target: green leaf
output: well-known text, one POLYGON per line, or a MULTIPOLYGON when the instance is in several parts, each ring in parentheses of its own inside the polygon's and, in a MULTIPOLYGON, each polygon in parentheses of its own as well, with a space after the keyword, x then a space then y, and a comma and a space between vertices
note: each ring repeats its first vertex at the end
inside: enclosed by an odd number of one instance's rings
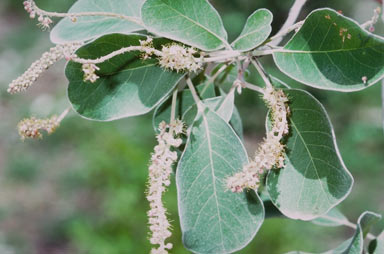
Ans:
MULTIPOLYGON (((378 214, 366 211, 358 219, 356 232, 352 238, 344 242, 339 246, 335 249, 322 253, 320 254, 359 254, 363 253, 364 239, 371 226, 375 223, 380 220, 381 216, 378 214)), ((294 251, 286 254, 312 254, 310 253, 298 251, 294 251)))
POLYGON ((222 91, 221 90, 221 95, 222 99, 216 107, 216 108, 215 112, 220 116, 227 122, 229 122, 233 114, 234 107, 235 91, 233 88, 228 94, 226 94, 222 91))
POLYGON ((384 77, 384 39, 368 32, 362 28, 355 21, 344 16, 331 9, 320 9, 311 13, 307 18, 301 28, 285 46, 283 49, 273 54, 275 62, 280 70, 290 77, 304 84, 314 87, 322 89, 342 91, 346 92, 360 90, 365 88, 375 83, 384 77))
POLYGON ((285 90, 289 100, 289 105, 291 112, 289 119, 289 128, 290 134, 287 138, 286 143, 286 168, 279 170, 274 170, 270 171, 267 177, 267 188, 272 201, 286 217, 296 219, 307 220, 311 220, 325 214, 332 208, 344 200, 351 190, 353 179, 343 162, 338 150, 332 125, 324 108, 313 96, 303 90, 291 89, 285 90))
MULTIPOLYGON (((100 16, 85 16, 83 17, 77 17, 77 22, 72 22, 70 18, 64 18, 53 28, 50 34, 51 41, 54 43, 59 44, 76 41, 84 41, 98 37, 102 35, 113 33, 122 33, 126 34, 144 29, 141 25, 124 19, 112 17, 100 16)), ((138 19, 140 22, 140 9, 144 1, 145 0, 105 0, 101 1, 93 0, 78 0, 70 9, 67 13, 94 12, 105 12, 126 15, 138 19)))
POLYGON ((217 50, 225 46, 230 47, 227 41, 227 34, 224 28, 221 18, 217 12, 207 0, 147 0, 143 5, 141 15, 147 30, 155 34, 181 42, 200 49, 208 51, 217 50))
MULTIPOLYGON (((209 109, 213 111, 217 114, 224 120, 227 122, 229 122, 232 116, 234 106, 233 99, 229 99, 224 95, 220 96, 206 99, 202 101, 204 105, 206 105, 209 109)), ((194 104, 186 111, 185 112, 182 117, 183 120, 186 124, 188 126, 192 125, 195 119, 198 112, 197 106, 198 105, 194 104)))
POLYGON ((270 34, 272 30, 271 24, 273 19, 273 15, 269 10, 265 9, 259 9, 254 12, 247 20, 242 32, 236 40, 231 43, 231 46, 235 49, 241 51, 248 51, 254 49, 266 40, 270 34))
POLYGON ((369 254, 380 254, 384 253, 384 232, 382 232, 378 237, 370 242, 369 247, 369 254))
MULTIPOLYGON (((139 57, 140 52, 130 52, 123 55, 117 56, 99 65, 100 70, 97 74, 101 77, 94 83, 84 82, 81 64, 70 62, 66 68, 66 76, 69 81, 68 94, 69 99, 74 109, 83 117, 95 120, 108 121, 126 117, 144 114, 150 111, 168 96, 184 74, 166 71, 160 68, 157 64, 155 59, 143 60, 139 57)), ((80 57, 94 59, 112 52, 123 47, 134 45, 139 45, 139 39, 143 40, 145 37, 137 35, 131 35, 114 34, 104 36, 81 48, 75 53, 80 57)), ((155 46, 160 46, 164 41, 161 39, 154 39, 155 46)))
POLYGON ((180 222, 183 235, 183 242, 186 248, 195 253, 230 253, 242 248, 250 242, 263 222, 264 216, 264 211, 262 203, 258 196, 253 192, 245 192, 241 194, 230 192, 225 188, 225 179, 241 169, 248 161, 247 154, 240 140, 231 127, 220 117, 205 106, 204 111, 200 112, 193 125, 187 143, 186 148, 180 160, 176 173, 180 222))
MULTIPOLYGON (((157 107, 154 113, 152 121, 154 128, 157 132, 160 122, 164 121, 169 122, 171 113, 172 98, 170 98, 157 107)), ((182 117, 186 111, 190 109, 195 103, 192 95, 189 89, 185 89, 178 93, 176 105, 176 116, 182 117)), ((213 83, 204 83, 197 86, 196 87, 197 92, 202 100, 203 99, 215 97, 215 92, 213 83)))
POLYGON ((345 217, 343 213, 342 213, 336 208, 332 208, 328 213, 317 218, 311 221, 313 223, 322 226, 331 226, 329 227, 341 226, 346 225, 350 223, 347 218, 348 217, 345 217))

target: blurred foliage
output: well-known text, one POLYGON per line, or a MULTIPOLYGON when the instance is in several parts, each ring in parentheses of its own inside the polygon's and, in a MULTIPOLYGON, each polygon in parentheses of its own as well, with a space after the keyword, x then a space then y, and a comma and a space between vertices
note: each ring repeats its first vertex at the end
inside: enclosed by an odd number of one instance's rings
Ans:
MULTIPOLYGON (((44 75, 28 93, 12 96, 6 93, 7 84, 28 67, 31 62, 50 46, 48 33, 42 33, 22 10, 22 1, 2 0, 0 4, 0 71, 0 117, 0 187, 0 254, 56 254, 83 253, 98 254, 149 253, 146 212, 148 207, 145 197, 147 166, 152 148, 155 142, 150 115, 106 123, 85 121, 73 113, 63 123, 56 133, 41 140, 21 142, 14 127, 20 119, 32 115, 41 117, 60 112, 67 106, 66 91, 66 81, 63 74, 63 64, 59 64, 44 75)), ((334 124, 340 150, 347 166, 355 177, 355 185, 353 191, 346 201, 341 204, 341 209, 353 221, 366 209, 381 213, 384 209, 384 200, 382 194, 384 171, 384 137, 381 123, 380 86, 376 85, 357 93, 339 93, 309 89, 326 107, 334 124)), ((257 236, 248 247, 239 253, 282 253, 297 249, 312 251, 321 251, 335 246, 353 233, 347 228, 325 228, 304 222, 282 219, 267 219, 257 236)), ((221 13, 231 40, 239 34, 248 15, 258 8, 269 8, 274 14, 274 33, 282 25, 293 1, 263 0, 213 0, 213 4, 221 13)), ((244 91, 237 101, 244 123, 247 146, 252 150, 263 135, 266 111, 256 93, 244 91)), ((365 0, 333 0, 309 1, 302 12, 302 18, 314 8, 329 7, 339 10, 361 22, 369 20, 376 2, 365 0)), ((165 198, 173 226, 173 253, 188 253, 182 246, 177 214, 176 190, 173 184, 165 198)), ((58 1, 38 0, 38 4, 49 10, 65 11, 75 0, 58 1)), ((263 59, 268 71, 294 87, 304 87, 279 73, 272 63, 271 58, 263 59)), ((262 82, 257 75, 251 73, 250 80, 258 85, 262 82)), ((377 31, 382 33, 383 28, 381 24, 377 31)))

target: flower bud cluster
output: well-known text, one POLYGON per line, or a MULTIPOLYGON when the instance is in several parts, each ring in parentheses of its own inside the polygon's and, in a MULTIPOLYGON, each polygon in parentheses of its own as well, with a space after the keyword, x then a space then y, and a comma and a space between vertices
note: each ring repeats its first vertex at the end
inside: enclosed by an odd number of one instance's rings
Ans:
POLYGON ((18 131, 20 136, 23 141, 27 138, 37 139, 38 138, 42 138, 42 134, 41 131, 44 130, 49 134, 53 133, 59 125, 60 121, 57 116, 52 116, 51 118, 43 119, 38 119, 33 117, 22 120, 18 125, 18 131))
POLYGON ((140 45, 142 48, 142 53, 143 51, 142 58, 145 60, 151 57, 154 53, 155 49, 154 50, 153 39, 151 37, 147 37, 147 39, 145 40, 139 40, 140 44, 140 45))
POLYGON ((281 142, 282 137, 289 132, 287 116, 289 115, 288 99, 282 90, 276 90, 271 87, 265 89, 264 97, 263 97, 271 113, 271 121, 272 125, 270 130, 267 133, 266 137, 259 147, 252 161, 244 166, 242 171, 227 179, 227 188, 234 192, 242 192, 244 188, 248 188, 256 190, 259 187, 262 176, 269 170, 273 168, 284 168, 285 147, 281 142))
POLYGON ((181 45, 175 44, 170 45, 162 47, 162 56, 159 57, 159 62, 162 67, 172 70, 176 70, 177 72, 182 71, 196 72, 198 70, 202 68, 202 58, 195 58, 194 55, 198 52, 193 48, 187 48, 181 45))
POLYGON ((177 159, 177 151, 171 151, 171 147, 179 147, 182 142, 181 138, 176 138, 185 131, 183 124, 180 120, 174 120, 171 124, 167 124, 164 122, 160 123, 159 128, 160 133, 156 136, 158 143, 154 148, 154 152, 151 157, 151 163, 149 167, 149 185, 147 195, 147 199, 150 204, 150 209, 148 212, 149 222, 151 234, 150 240, 151 244, 158 245, 158 247, 151 250, 151 254, 166 254, 172 247, 172 243, 165 243, 166 238, 171 237, 170 224, 166 216, 166 209, 163 205, 162 200, 162 195, 170 184, 170 176, 172 172, 172 165, 177 159))
POLYGON ((42 55, 41 58, 36 61, 28 68, 26 72, 16 79, 11 82, 7 91, 12 94, 13 94, 27 90, 38 78, 43 72, 55 63, 63 58, 69 60, 80 45, 79 43, 72 43, 70 44, 66 44, 58 45, 52 48, 47 52, 42 55))
POLYGON ((83 78, 84 82, 90 81, 92 83, 96 82, 99 78, 99 77, 96 73, 97 70, 99 70, 101 69, 94 64, 88 63, 82 65, 82 69, 84 73, 84 74, 83 78))
POLYGON ((374 14, 370 22, 370 24, 368 28, 369 31, 373 33, 375 30, 374 24, 375 25, 378 21, 381 13, 381 9, 382 8, 378 7, 374 9, 374 14))
POLYGON ((41 12, 39 10, 36 6, 35 2, 32 0, 27 0, 23 2, 25 10, 28 12, 31 19, 35 19, 38 16, 39 25, 42 29, 43 30, 49 29, 51 24, 54 22, 47 16, 46 16, 41 12))

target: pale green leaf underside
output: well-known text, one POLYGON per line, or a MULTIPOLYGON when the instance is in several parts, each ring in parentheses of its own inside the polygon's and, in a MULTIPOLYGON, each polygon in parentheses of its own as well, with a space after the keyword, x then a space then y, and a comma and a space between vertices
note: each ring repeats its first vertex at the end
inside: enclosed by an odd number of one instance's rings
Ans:
MULTIPOLYGON (((381 219, 380 215, 375 213, 366 211, 359 217, 357 224, 357 228, 353 237, 347 240, 340 245, 336 248, 320 254, 359 254, 363 253, 364 243, 364 239, 367 233, 370 229, 372 225, 376 223, 381 219)), ((314 254, 312 253, 305 252, 299 251, 295 251, 286 254, 314 254)))
MULTIPOLYGON (((70 62, 66 68, 66 76, 69 81, 68 94, 69 99, 74 109, 83 117, 95 120, 108 121, 126 117, 144 114, 150 111, 162 101, 172 90, 183 76, 183 74, 174 72, 165 71, 156 64, 156 60, 142 60, 139 56, 139 52, 132 52, 117 56, 99 65, 100 70, 97 74, 101 77, 94 83, 84 82, 81 64, 70 62)), ((78 56, 86 58, 96 58, 109 53, 122 47, 126 47, 132 45, 139 45, 139 40, 145 39, 145 37, 137 35, 110 34, 102 37, 89 44, 84 46, 76 52, 78 56)), ((156 46, 164 41, 155 39, 154 42, 156 46)))
POLYGON ((230 44, 235 49, 241 51, 247 51, 255 48, 265 41, 271 33, 272 29, 271 25, 273 17, 272 13, 266 9, 259 9, 254 12, 247 20, 245 25, 241 33, 237 39, 230 44))
POLYGON ((321 104, 311 95, 305 91, 293 89, 288 89, 284 90, 289 98, 289 106, 291 111, 289 128, 290 134, 286 141, 286 168, 279 170, 273 170, 268 174, 267 181, 267 188, 272 201, 285 216, 295 219, 307 220, 311 220, 325 214, 339 203, 346 198, 350 191, 353 183, 353 178, 346 168, 338 151, 332 126, 325 110, 321 104))
MULTIPOLYGON (((225 96, 216 96, 218 97, 209 98, 202 101, 204 105, 208 107, 210 110, 214 112, 224 120, 224 121, 229 122, 233 114, 234 106, 233 102, 231 103, 227 99, 225 102, 225 96)), ((193 123, 196 117, 198 111, 197 108, 196 104, 194 104, 185 111, 182 117, 183 121, 185 122, 187 126, 191 126, 193 123)))
MULTIPOLYGON (((243 137, 243 129, 241 117, 238 111, 233 102, 233 98, 232 96, 227 99, 223 105, 225 98, 225 93, 224 95, 206 99, 203 100, 203 103, 211 110, 215 112, 222 118, 231 125, 236 133, 241 140, 243 137), (220 105, 224 106, 220 109, 220 105)), ((197 105, 192 105, 183 113, 182 118, 185 123, 188 126, 192 125, 193 121, 194 121, 197 114, 197 105)))
POLYGON ((354 91, 363 89, 375 83, 384 77, 384 38, 372 34, 363 29, 354 21, 345 17, 333 10, 329 9, 321 9, 313 12, 309 15, 301 28, 285 46, 281 51, 273 54, 275 62, 280 70, 292 78, 307 85, 322 89, 344 91, 354 91))
POLYGON ((317 218, 311 221, 313 223, 322 226, 331 226, 329 227, 340 226, 345 225, 349 223, 348 219, 336 208, 332 208, 328 213, 317 218))
POLYGON ((193 125, 185 149, 178 166, 176 176, 178 196, 179 213, 184 245, 188 249, 195 253, 231 253, 244 247, 254 236, 258 230, 264 218, 264 211, 261 200, 252 192, 247 192, 240 194, 232 193, 225 188, 225 179, 241 169, 244 164, 248 161, 246 152, 240 140, 229 125, 219 116, 205 107, 204 112, 200 113, 193 125))
MULTIPOLYGON (((78 17, 76 22, 72 22, 70 18, 64 18, 53 28, 50 34, 51 41, 54 43, 59 44, 76 41, 83 41, 98 37, 102 35, 113 33, 122 33, 127 34, 134 31, 143 30, 143 27, 133 22, 119 18, 100 16, 89 16, 85 17, 78 17)), ((144 1, 145 0, 79 0, 70 8, 69 13, 92 12, 109 12, 137 18, 140 20, 140 9, 144 1)))
POLYGON ((142 18, 147 30, 155 34, 181 42, 207 51, 220 49, 225 46, 229 46, 227 42, 227 34, 224 28, 221 18, 217 12, 207 0, 148 0, 143 4, 141 12, 142 18))

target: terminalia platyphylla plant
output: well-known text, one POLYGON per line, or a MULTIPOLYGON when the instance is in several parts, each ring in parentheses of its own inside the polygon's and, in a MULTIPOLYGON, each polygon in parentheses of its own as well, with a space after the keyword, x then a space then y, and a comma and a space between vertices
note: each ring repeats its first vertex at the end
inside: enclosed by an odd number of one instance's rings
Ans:
POLYGON ((360 24, 337 11, 327 8, 313 10, 305 19, 295 23, 306 0, 296 0, 284 25, 275 35, 271 36, 273 15, 268 9, 258 9, 249 16, 240 35, 229 43, 220 15, 207 0, 78 0, 66 14, 42 10, 33 0, 26 0, 24 8, 43 30, 48 30, 55 46, 45 53, 23 74, 9 85, 8 92, 12 94, 26 91, 46 69, 61 59, 67 61, 65 72, 68 82, 68 97, 71 104, 60 116, 47 119, 30 118, 22 120, 18 125, 21 138, 42 138, 42 130, 50 134, 56 129, 70 109, 90 120, 109 121, 153 112, 153 122, 157 142, 150 160, 146 193, 150 206, 148 221, 150 232, 151 253, 168 253, 174 246, 167 240, 171 235, 171 227, 162 198, 175 173, 180 222, 184 247, 195 253, 232 253, 242 249, 254 238, 266 215, 264 203, 274 204, 280 216, 309 221, 324 225, 344 225, 355 229, 354 236, 329 253, 364 253, 364 238, 370 239, 369 253, 383 253, 384 235, 376 236, 368 233, 370 226, 381 217, 373 212, 363 212, 356 224, 348 221, 336 207, 351 191, 353 180, 339 153, 331 123, 322 104, 305 90, 294 89, 265 71, 260 58, 271 56, 279 70, 294 80, 315 88, 343 92, 352 92, 364 89, 382 80, 384 76, 384 39, 375 33, 375 24, 380 21, 381 8, 374 9, 371 20, 360 24), (243 145, 241 118, 235 106, 235 96, 241 94, 244 90, 258 92, 269 111, 266 121, 266 135, 255 152, 255 156, 249 159, 243 145), (257 72, 263 84, 252 84, 245 74, 250 71, 257 72), (287 43, 280 45, 283 38, 292 35, 287 43), (63 18, 52 28, 56 18, 63 18))

